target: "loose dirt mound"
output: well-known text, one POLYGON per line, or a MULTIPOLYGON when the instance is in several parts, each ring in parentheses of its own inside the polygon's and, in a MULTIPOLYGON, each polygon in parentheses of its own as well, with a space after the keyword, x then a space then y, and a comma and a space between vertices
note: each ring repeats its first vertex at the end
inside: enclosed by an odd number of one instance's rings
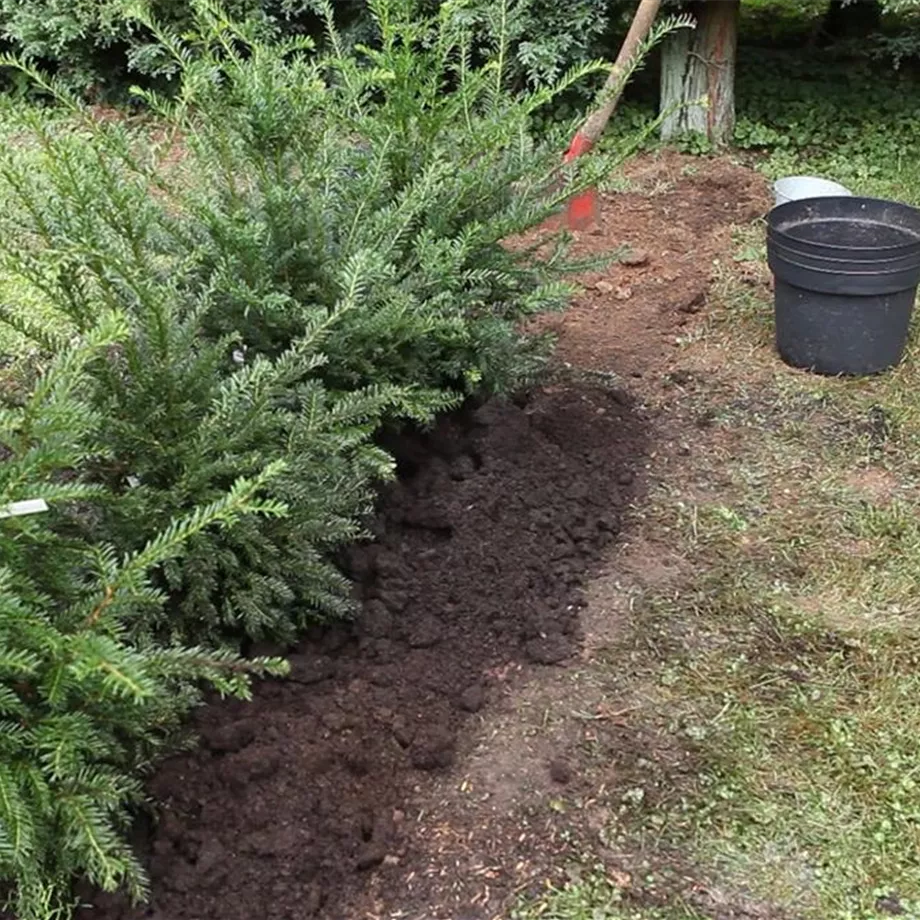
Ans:
MULTIPOLYGON (((363 611, 354 626, 319 631, 294 651, 291 680, 261 684, 251 705, 232 702, 210 706, 200 715, 201 749, 163 765, 150 787, 162 807, 151 843, 152 906, 144 911, 125 910, 115 900, 97 899, 92 918, 158 917, 162 920, 283 920, 371 916, 374 892, 405 893, 408 880, 425 873, 430 863, 405 817, 433 771, 449 769, 464 741, 457 730, 497 692, 501 674, 518 662, 551 665, 566 661, 578 644, 579 587, 620 528, 621 509, 634 488, 632 468, 646 453, 644 427, 622 393, 569 385, 539 391, 523 406, 500 402, 445 420, 429 435, 393 440, 402 478, 386 492, 375 527, 376 543, 349 551, 345 564, 358 583, 363 611)), ((403 896, 397 916, 432 916, 424 899, 409 905, 403 896)), ((462 837, 465 822, 475 829, 476 812, 458 812, 451 831, 462 837)))
POLYGON ((726 158, 704 159, 665 152, 655 156, 635 160, 626 173, 630 190, 604 196, 598 226, 577 235, 574 251, 577 256, 601 255, 626 246, 630 251, 622 261, 579 279, 585 287, 566 314, 544 318, 539 324, 559 334, 559 356, 577 367, 613 371, 625 376, 663 375, 675 368, 678 341, 693 327, 696 314, 705 313, 709 289, 718 272, 718 260, 731 262, 731 226, 747 224, 766 213, 772 203, 765 178, 726 158))

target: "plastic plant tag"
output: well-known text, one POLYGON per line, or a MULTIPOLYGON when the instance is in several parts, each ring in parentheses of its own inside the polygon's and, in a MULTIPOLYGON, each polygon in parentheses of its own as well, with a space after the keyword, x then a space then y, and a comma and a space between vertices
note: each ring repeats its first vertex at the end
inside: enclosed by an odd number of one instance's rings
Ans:
POLYGON ((49 507, 44 499, 33 499, 14 502, 0 509, 0 518, 6 518, 27 515, 49 511, 49 507))

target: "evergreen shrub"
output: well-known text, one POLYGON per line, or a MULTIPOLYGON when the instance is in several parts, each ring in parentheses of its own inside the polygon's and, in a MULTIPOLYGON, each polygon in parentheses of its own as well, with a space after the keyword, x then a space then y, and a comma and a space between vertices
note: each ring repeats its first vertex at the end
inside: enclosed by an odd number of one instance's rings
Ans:
POLYGON ((33 119, 40 150, 7 149, 0 158, 0 268, 43 296, 60 314, 37 327, 32 311, 6 307, 7 319, 51 352, 107 309, 126 315, 130 334, 105 360, 92 363, 90 400, 105 417, 109 456, 93 464, 93 479, 117 497, 86 523, 86 535, 133 552, 174 517, 223 494, 237 476, 253 477, 269 462, 284 461, 286 471, 268 484, 269 493, 291 509, 283 519, 246 517, 235 529, 195 536, 183 557, 162 568, 171 602, 158 633, 190 642, 238 634, 289 639, 311 621, 349 611, 348 583, 329 561, 335 548, 358 538, 377 484, 392 473, 392 460, 373 443, 382 424, 426 421, 471 393, 510 391, 531 381, 546 358, 546 341, 521 329, 529 316, 565 306, 571 292, 564 242, 541 237, 542 247, 507 243, 556 212, 568 193, 598 179, 611 165, 599 156, 569 169, 568 186, 560 181, 561 136, 533 137, 533 114, 600 64, 577 69, 553 87, 516 95, 506 88, 500 46, 494 59, 474 66, 462 3, 444 3, 435 19, 420 18, 413 0, 374 0, 377 42, 346 51, 338 37, 328 5, 329 51, 317 54, 306 40, 268 41, 253 27, 230 24, 217 8, 200 3, 197 35, 181 38, 152 20, 144 22, 181 69, 182 92, 169 102, 147 91, 143 99, 157 112, 156 128, 138 132, 120 121, 95 121, 60 84, 25 65, 31 77, 74 111, 76 128, 63 130, 33 119))

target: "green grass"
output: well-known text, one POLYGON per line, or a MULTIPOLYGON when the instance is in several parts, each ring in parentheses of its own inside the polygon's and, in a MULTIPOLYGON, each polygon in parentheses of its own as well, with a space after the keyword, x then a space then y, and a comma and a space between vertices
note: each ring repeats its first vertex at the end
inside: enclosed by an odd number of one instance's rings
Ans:
POLYGON ((920 571, 918 528, 907 507, 897 502, 882 509, 846 489, 846 473, 852 465, 800 450, 793 423, 763 443, 765 451, 731 470, 737 485, 720 496, 718 504, 677 507, 677 527, 700 574, 679 598, 647 598, 641 630, 684 622, 681 632, 696 636, 694 647, 659 661, 662 690, 657 706, 668 714, 668 730, 683 733, 697 745, 703 768, 691 805, 674 813, 647 815, 656 836, 691 843, 698 858, 763 899, 816 918, 872 917, 877 897, 897 892, 906 908, 920 896, 920 795, 917 784, 920 765, 920 648, 916 626, 916 586, 920 571), (787 484, 789 503, 765 494, 776 480, 787 484))
POLYGON ((708 333, 708 346, 725 348, 724 377, 712 389, 690 397, 686 411, 714 418, 714 436, 732 435, 733 453, 702 458, 684 482, 667 482, 644 512, 647 531, 668 538, 697 574, 676 593, 646 595, 637 605, 635 648, 643 647, 649 635, 675 639, 656 643, 645 667, 658 678, 658 692, 646 716, 660 731, 691 745, 701 770, 678 806, 647 811, 632 830, 642 845, 683 849, 721 880, 788 915, 816 920, 865 920, 887 916, 885 906, 897 905, 909 917, 920 917, 920 518, 917 514, 920 477, 920 371, 916 333, 908 360, 893 373, 866 381, 827 380, 776 368, 764 337, 769 306, 726 278, 719 291, 723 316, 708 333), (751 355, 761 355, 762 373, 752 377, 751 355), (719 497, 705 502, 691 498, 700 491, 714 493, 719 497))
POLYGON ((594 866, 580 872, 566 885, 559 887, 548 885, 540 895, 523 899, 511 913, 509 920, 710 920, 710 915, 701 912, 679 898, 667 904, 639 904, 628 887, 623 888, 605 874, 602 866, 594 866))
POLYGON ((662 908, 630 905, 624 898, 623 892, 598 871, 581 881, 574 882, 562 888, 552 888, 536 899, 530 899, 512 911, 510 920, 707 920, 687 905, 673 905, 662 908))

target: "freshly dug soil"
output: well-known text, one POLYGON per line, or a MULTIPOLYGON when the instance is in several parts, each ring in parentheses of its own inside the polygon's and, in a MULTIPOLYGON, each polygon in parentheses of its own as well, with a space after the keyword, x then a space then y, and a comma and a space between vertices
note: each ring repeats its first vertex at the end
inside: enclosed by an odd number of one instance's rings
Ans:
MULTIPOLYGON (((679 343, 708 311, 710 286, 733 260, 738 245, 732 240, 733 227, 749 225, 769 210, 773 201, 764 177, 726 157, 706 159, 665 151, 631 161, 627 173, 631 189, 602 197, 598 224, 577 236, 573 254, 580 258, 607 254, 624 245, 629 250, 623 259, 579 278, 584 287, 567 312, 541 317, 535 325, 559 335, 558 357, 580 368, 614 371, 627 379, 645 379, 648 388, 680 368, 686 356, 679 343)), ((765 292, 771 275, 752 262, 738 270, 753 272, 743 280, 765 292)))
MULTIPOLYGON (((637 487, 633 470, 646 453, 645 425, 622 393, 580 384, 562 384, 537 391, 523 404, 500 401, 445 419, 431 433, 393 438, 401 478, 383 494, 373 544, 351 548, 344 561, 359 591, 362 612, 355 623, 316 631, 293 650, 290 680, 263 682, 249 705, 234 700, 205 707, 198 715, 201 748, 163 764, 149 786, 159 805, 158 822, 148 842, 153 899, 147 908, 129 909, 119 899, 101 895, 82 916, 96 920, 255 920, 334 920, 366 916, 428 917, 425 903, 406 904, 406 880, 424 875, 430 859, 416 833, 423 821, 412 802, 464 753, 464 724, 489 703, 501 671, 517 662, 546 667, 565 662, 578 648, 580 591, 601 553, 620 531, 622 509, 637 487)), ((477 820, 474 810, 456 813, 457 831, 477 820)), ((552 775, 562 783, 562 765, 552 775)))

